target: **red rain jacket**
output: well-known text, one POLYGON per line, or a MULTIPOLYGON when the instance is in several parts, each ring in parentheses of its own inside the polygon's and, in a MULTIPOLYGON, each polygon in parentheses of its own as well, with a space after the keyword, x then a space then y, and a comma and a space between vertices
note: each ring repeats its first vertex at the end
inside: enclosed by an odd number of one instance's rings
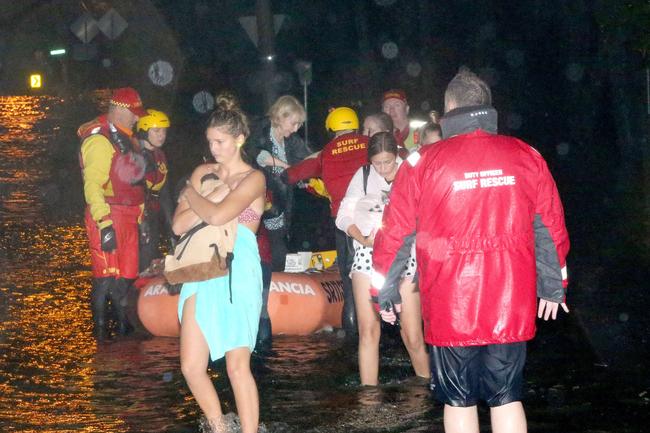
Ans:
MULTIPOLYGON (((403 243, 415 232, 419 281, 426 342, 438 346, 469 346, 517 342, 532 339, 535 333, 536 301, 537 296, 556 302, 564 302, 567 284, 565 259, 569 249, 569 238, 565 227, 563 210, 555 183, 542 156, 526 143, 511 137, 488 134, 480 129, 450 138, 412 154, 399 170, 384 215, 382 228, 375 238, 373 258, 374 269, 373 287, 382 287, 382 277, 387 275, 403 243)), ((379 299, 384 309, 390 287, 388 280, 379 293, 379 299)))

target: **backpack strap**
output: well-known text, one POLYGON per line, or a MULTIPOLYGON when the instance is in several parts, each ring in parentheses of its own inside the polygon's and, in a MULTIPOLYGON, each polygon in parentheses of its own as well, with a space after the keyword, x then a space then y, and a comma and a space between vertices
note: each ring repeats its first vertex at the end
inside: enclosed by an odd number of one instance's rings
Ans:
POLYGON ((370 164, 367 164, 362 167, 363 171, 363 185, 364 195, 367 195, 367 189, 368 179, 370 171, 370 164))
MULTIPOLYGON (((209 225, 205 222, 202 222, 193 227, 180 237, 177 243, 179 245, 192 237, 195 233, 209 225)), ((189 242, 184 245, 176 258, 177 260, 181 259, 189 242)))

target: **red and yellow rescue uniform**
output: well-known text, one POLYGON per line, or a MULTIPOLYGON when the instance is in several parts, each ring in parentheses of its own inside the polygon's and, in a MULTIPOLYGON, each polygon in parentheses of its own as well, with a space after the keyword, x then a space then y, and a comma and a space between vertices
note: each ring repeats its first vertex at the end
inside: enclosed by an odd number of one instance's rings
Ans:
POLYGON ((340 203, 344 196, 351 179, 357 170, 366 163, 368 159, 367 155, 368 137, 355 133, 348 133, 335 138, 325 145, 322 151, 314 158, 309 158, 287 169, 289 183, 295 183, 300 180, 312 177, 322 177, 331 199, 331 217, 336 217, 340 203))
POLYGON ((152 165, 151 169, 148 168, 145 175, 146 187, 148 192, 145 205, 148 212, 159 212, 161 206, 159 198, 161 190, 167 181, 168 171, 167 160, 164 152, 161 149, 155 148, 152 150, 143 150, 151 160, 150 163, 152 165))
POLYGON ((137 278, 138 273, 138 223, 142 214, 145 195, 143 181, 145 172, 143 158, 133 150, 137 145, 132 136, 131 131, 124 130, 115 125, 131 149, 123 149, 112 139, 108 123, 104 115, 81 126, 77 132, 82 142, 79 156, 83 177, 86 204, 85 223, 90 245, 92 271, 95 278, 113 277, 131 279, 137 278), (112 224, 116 234, 117 248, 111 252, 101 251, 100 230, 112 224))

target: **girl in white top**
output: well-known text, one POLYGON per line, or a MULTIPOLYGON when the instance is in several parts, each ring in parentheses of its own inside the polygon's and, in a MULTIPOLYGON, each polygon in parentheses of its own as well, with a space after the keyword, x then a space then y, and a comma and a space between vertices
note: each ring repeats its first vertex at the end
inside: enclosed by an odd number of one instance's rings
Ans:
MULTIPOLYGON (((387 202, 393 180, 401 163, 398 155, 398 148, 393 134, 389 132, 379 132, 371 137, 368 147, 369 166, 361 167, 351 180, 337 216, 336 226, 354 239, 355 253, 351 274, 355 303, 359 336, 359 365, 361 385, 378 385, 380 320, 372 305, 369 292, 372 267, 372 248, 376 231, 380 225, 384 207, 387 202)), ((414 251, 405 270, 400 287, 400 292, 402 299, 401 324, 401 335, 410 357, 417 376, 429 378, 430 374, 423 336, 419 292, 416 284, 412 281, 416 266, 414 251)))

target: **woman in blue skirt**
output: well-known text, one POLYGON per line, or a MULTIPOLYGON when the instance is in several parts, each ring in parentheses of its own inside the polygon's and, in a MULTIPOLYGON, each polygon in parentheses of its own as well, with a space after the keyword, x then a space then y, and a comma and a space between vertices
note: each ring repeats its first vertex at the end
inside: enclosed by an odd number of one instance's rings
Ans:
POLYGON ((243 433, 257 432, 259 420, 259 401, 257 387, 250 369, 250 357, 255 345, 262 302, 262 276, 255 234, 263 211, 265 198, 265 179, 262 173, 254 169, 242 159, 242 147, 249 134, 248 120, 230 93, 217 97, 218 107, 208 120, 206 135, 211 153, 217 163, 201 165, 195 170, 182 193, 174 216, 173 230, 179 236, 202 221, 212 225, 222 225, 236 218, 238 222, 230 276, 220 277, 204 281, 184 284, 179 298, 179 318, 181 322, 180 351, 181 370, 191 391, 203 412, 212 431, 223 431, 222 412, 218 395, 207 372, 208 356, 214 361, 225 356, 228 376, 232 385, 243 433), (227 185, 204 197, 199 192, 204 181, 217 178, 227 185))

